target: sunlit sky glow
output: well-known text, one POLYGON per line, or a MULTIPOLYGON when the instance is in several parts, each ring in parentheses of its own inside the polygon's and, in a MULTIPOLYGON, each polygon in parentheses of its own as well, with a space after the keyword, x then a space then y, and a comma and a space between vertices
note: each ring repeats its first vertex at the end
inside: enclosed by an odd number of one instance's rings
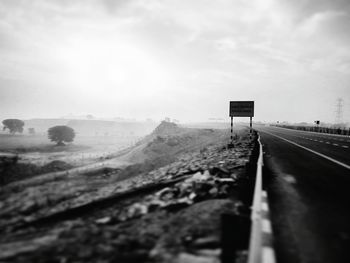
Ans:
POLYGON ((228 118, 228 101, 233 100, 256 100, 256 120, 265 121, 287 120, 294 122, 321 120, 332 123, 335 119, 336 98, 344 98, 344 121, 350 121, 350 1, 318 0, 289 1, 285 0, 219 0, 215 1, 207 0, 106 0, 102 1, 92 0, 77 1, 71 0, 0 0, 0 118, 10 118, 57 117, 72 114, 78 115, 91 114, 101 117, 150 118, 158 120, 166 116, 184 121, 205 120, 209 118, 228 118))

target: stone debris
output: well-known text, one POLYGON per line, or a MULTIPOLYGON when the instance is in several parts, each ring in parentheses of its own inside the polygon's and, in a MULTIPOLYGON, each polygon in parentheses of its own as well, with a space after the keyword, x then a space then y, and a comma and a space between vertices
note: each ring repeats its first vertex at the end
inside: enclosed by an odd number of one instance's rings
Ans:
POLYGON ((173 262, 178 263, 220 263, 220 260, 216 257, 212 257, 197 255, 195 255, 187 253, 180 253, 176 260, 173 262))
POLYGON ((196 250, 196 254, 201 256, 210 257, 219 258, 219 257, 221 254, 221 249, 217 248, 215 249, 202 249, 196 250))
POLYGON ((110 222, 111 220, 111 218, 109 217, 102 217, 104 218, 97 219, 95 222, 98 224, 106 224, 110 222))
POLYGON ((0 259, 11 257, 21 253, 28 253, 34 251, 39 247, 47 245, 57 240, 57 235, 55 234, 52 234, 33 239, 29 242, 24 241, 10 242, 6 244, 1 244, 0 247, 0 259))
POLYGON ((191 245, 192 247, 197 249, 206 248, 211 248, 215 249, 215 248, 219 247, 220 243, 220 240, 215 236, 207 236, 209 237, 205 237, 199 238, 193 241, 191 245))
MULTIPOLYGON (((167 187, 148 197, 142 202, 133 204, 116 217, 118 221, 123 221, 144 215, 149 212, 152 212, 158 209, 174 210, 186 207, 194 203, 209 199, 218 198, 226 198, 234 185, 237 179, 235 176, 232 178, 224 178, 218 177, 219 173, 214 174, 210 174, 209 170, 205 170, 203 173, 197 172, 182 182, 180 182, 171 187, 167 187)), ((227 170, 228 177, 230 173, 227 170)))
POLYGON ((227 198, 230 192, 234 187, 238 179, 239 173, 244 173, 244 168, 249 159, 245 157, 244 162, 240 159, 231 157, 236 156, 238 151, 240 155, 246 156, 250 156, 252 149, 251 144, 245 143, 244 148, 228 149, 219 149, 215 147, 210 148, 199 154, 190 154, 183 156, 180 160, 169 165, 148 173, 144 178, 151 177, 155 177, 159 180, 169 180, 176 179, 180 177, 186 177, 187 179, 171 187, 166 187, 142 202, 134 204, 127 208, 116 216, 116 221, 125 221, 129 219, 136 218, 159 209, 165 209, 171 211, 183 208, 197 202, 213 198, 227 198))

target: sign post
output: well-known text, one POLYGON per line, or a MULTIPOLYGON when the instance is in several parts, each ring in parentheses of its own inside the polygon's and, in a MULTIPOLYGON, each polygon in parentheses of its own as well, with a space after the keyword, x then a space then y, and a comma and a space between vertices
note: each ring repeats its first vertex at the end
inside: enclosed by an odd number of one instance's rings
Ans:
POLYGON ((233 146, 233 117, 250 117, 250 139, 252 136, 252 117, 254 117, 254 101, 230 101, 229 115, 231 118, 231 146, 233 146))
POLYGON ((320 122, 321 121, 317 120, 313 122, 316 124, 316 131, 319 132, 319 128, 320 122))
POLYGON ((250 140, 252 137, 252 117, 250 117, 250 140))
POLYGON ((231 145, 233 145, 233 118, 231 115, 231 145))

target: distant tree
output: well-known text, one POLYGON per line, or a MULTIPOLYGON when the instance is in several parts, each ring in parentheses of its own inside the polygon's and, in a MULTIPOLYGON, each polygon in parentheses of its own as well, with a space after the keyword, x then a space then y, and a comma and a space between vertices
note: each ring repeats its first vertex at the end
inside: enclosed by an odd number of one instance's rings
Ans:
POLYGON ((75 135, 75 131, 71 127, 65 126, 55 126, 48 129, 48 138, 52 141, 57 142, 57 145, 65 145, 64 142, 72 142, 74 139, 75 135))
POLYGON ((2 121, 3 126, 4 124, 3 130, 4 130, 8 129, 11 134, 15 134, 17 132, 21 133, 23 132, 24 122, 22 120, 16 119, 6 119, 2 121))

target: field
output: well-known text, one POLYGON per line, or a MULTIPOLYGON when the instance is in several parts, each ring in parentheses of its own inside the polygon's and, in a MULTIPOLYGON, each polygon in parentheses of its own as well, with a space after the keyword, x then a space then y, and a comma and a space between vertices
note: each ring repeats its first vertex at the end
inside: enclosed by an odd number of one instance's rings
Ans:
POLYGON ((44 165, 54 160, 58 160, 66 162, 74 166, 79 166, 95 162, 100 158, 102 158, 119 151, 134 144, 139 138, 135 136, 77 136, 73 143, 68 144, 64 146, 57 146, 44 135, 18 135, 0 134, 0 152, 5 153, 13 153, 18 154, 20 161, 39 165, 44 165))
MULTIPOLYGON (((19 156, 16 165, 6 166, 3 162, 0 166, 1 175, 0 178, 0 184, 4 184, 19 180, 31 178, 43 174, 59 172, 78 167, 96 166, 96 164, 109 159, 115 154, 124 149, 133 145, 139 138, 135 136, 77 136, 73 143, 68 144, 64 146, 57 146, 44 135, 18 135, 0 134, 0 156, 19 156)), ((109 166, 119 167, 122 164, 128 164, 128 162, 120 162, 116 161, 109 166)))

